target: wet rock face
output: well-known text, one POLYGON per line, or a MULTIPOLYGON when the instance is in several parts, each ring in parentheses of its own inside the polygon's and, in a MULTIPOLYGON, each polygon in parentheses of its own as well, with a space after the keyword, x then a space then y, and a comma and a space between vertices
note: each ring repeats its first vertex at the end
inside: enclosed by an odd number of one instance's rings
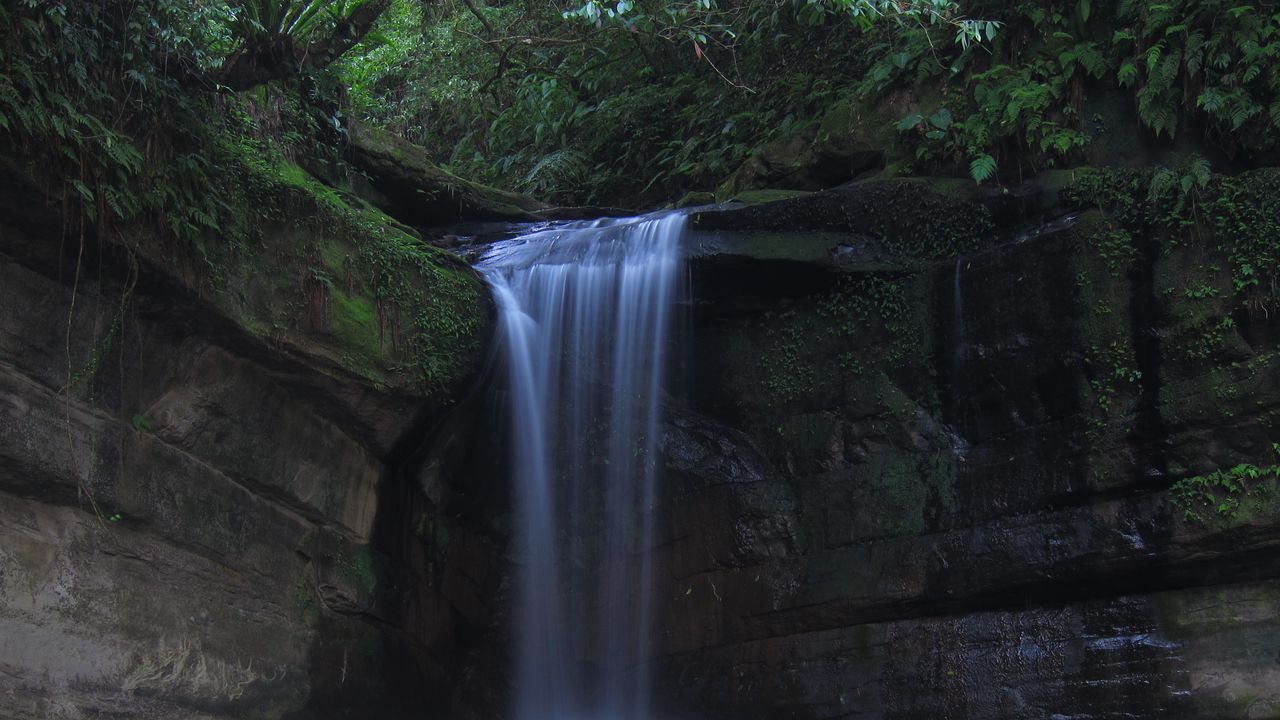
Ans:
POLYGON ((837 248, 861 242, 840 212, 875 208, 834 198, 783 202, 780 211, 810 218, 791 244, 766 205, 704 217, 722 234, 694 260, 693 405, 667 432, 670 540, 659 587, 669 629, 657 657, 665 707, 694 716, 761 718, 1119 718, 1280 717, 1279 623, 1275 615, 1280 534, 1274 483, 1259 483, 1237 515, 1191 514, 1177 479, 1243 463, 1268 464, 1280 395, 1275 384, 1276 335, 1258 313, 1233 311, 1225 301, 1197 297, 1217 261, 1152 231, 1143 235, 1094 210, 1031 233, 996 223, 999 243, 976 237, 965 253, 929 261, 906 245, 895 263, 884 234, 874 255, 832 263, 837 248), (1213 327, 1222 329, 1207 348, 1199 339, 1213 327))

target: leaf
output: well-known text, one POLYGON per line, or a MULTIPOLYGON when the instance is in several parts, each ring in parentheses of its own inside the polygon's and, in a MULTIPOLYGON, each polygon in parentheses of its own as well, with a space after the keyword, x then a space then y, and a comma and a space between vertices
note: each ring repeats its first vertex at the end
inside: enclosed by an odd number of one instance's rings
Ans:
POLYGON ((77 179, 69 179, 69 184, 83 197, 86 202, 92 203, 94 199, 94 194, 91 189, 86 186, 83 182, 77 179))
POLYGON ((973 159, 970 165, 970 174, 976 182, 980 183, 988 179, 994 175, 996 168, 996 161, 990 154, 982 154, 973 159))
POLYGON ((1146 62, 1149 73, 1153 71, 1162 58, 1164 48, 1163 41, 1160 41, 1150 47, 1146 54, 1146 62))
POLYGON ((1133 85, 1138 76, 1138 71, 1136 65, 1130 61, 1126 61, 1117 71, 1117 82, 1123 87, 1129 87, 1133 85))
POLYGON ((937 129, 945 131, 950 127, 953 121, 953 117, 949 110, 945 108, 941 108, 928 119, 937 129))
POLYGON ((910 130, 918 126, 924 119, 923 115, 918 113, 914 113, 903 118, 896 123, 895 127, 899 132, 910 130))

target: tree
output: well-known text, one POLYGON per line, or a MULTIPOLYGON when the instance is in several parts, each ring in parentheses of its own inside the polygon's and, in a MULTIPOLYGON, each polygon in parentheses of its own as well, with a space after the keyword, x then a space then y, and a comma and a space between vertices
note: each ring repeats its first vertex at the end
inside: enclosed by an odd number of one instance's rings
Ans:
POLYGON ((239 43, 216 75, 215 83, 237 91, 249 89, 267 82, 322 68, 330 64, 362 40, 369 32, 378 18, 390 4, 391 0, 240 0, 231 5, 229 12, 230 27, 239 43))

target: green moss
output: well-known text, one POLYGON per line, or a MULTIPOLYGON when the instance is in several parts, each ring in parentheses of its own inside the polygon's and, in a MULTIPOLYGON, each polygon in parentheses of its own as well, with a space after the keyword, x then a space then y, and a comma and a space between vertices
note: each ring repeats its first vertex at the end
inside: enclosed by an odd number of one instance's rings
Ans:
POLYGON ((363 297, 351 297, 341 290, 332 290, 329 295, 329 318, 332 331, 347 344, 354 348, 367 351, 378 347, 382 342, 379 330, 376 309, 371 301, 363 297))
POLYGON ((856 122, 854 111, 854 99, 850 99, 837 103, 818 120, 818 142, 824 142, 834 139, 842 139, 860 129, 860 124, 856 122))
POLYGON ((734 235, 731 242, 736 241, 743 244, 738 250, 743 254, 756 259, 769 259, 817 262, 823 262, 829 258, 833 249, 842 243, 848 242, 848 236, 831 233, 787 233, 753 232, 734 235))
POLYGON ((351 269, 355 254, 350 247, 334 238, 324 237, 319 239, 317 246, 321 262, 334 277, 345 279, 351 269))
POLYGON ((441 394, 467 374, 476 357, 489 313, 480 278, 456 256, 427 245, 397 222, 367 205, 355 204, 287 159, 273 146, 247 137, 227 135, 220 144, 229 171, 239 176, 243 189, 241 222, 236 232, 245 239, 237 252, 224 248, 217 256, 220 297, 244 326, 263 337, 306 345, 379 384, 415 384, 428 394, 441 394))
POLYGON ((731 201, 749 205, 758 205, 780 200, 811 195, 811 191, 776 189, 765 189, 763 190, 748 190, 739 192, 733 195, 731 201))
MULTIPOLYGON (((1172 591, 1154 595, 1152 601, 1157 626, 1163 636, 1182 642, 1193 642, 1198 639, 1234 632, 1241 632, 1256 636, 1261 646, 1266 647, 1270 644, 1264 635, 1274 635, 1280 631, 1280 585, 1255 583, 1254 584, 1172 591)), ((1274 663, 1274 650, 1258 657, 1259 662, 1274 663)))
POLYGON ((691 191, 682 196, 673 206, 677 208, 683 208, 695 206, 713 205, 716 201, 715 193, 691 191))

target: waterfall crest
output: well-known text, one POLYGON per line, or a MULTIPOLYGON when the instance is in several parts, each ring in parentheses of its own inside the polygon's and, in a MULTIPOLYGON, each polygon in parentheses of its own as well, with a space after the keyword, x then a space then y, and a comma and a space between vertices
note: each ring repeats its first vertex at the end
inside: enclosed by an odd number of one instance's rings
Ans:
POLYGON ((516 717, 526 720, 640 720, 649 716, 648 648, 653 622, 649 598, 654 507, 657 496, 657 438, 666 349, 679 272, 679 241, 687 218, 679 213, 565 225, 496 244, 479 263, 495 292, 510 383, 514 481, 519 523, 513 541, 520 564, 516 616, 516 717))

